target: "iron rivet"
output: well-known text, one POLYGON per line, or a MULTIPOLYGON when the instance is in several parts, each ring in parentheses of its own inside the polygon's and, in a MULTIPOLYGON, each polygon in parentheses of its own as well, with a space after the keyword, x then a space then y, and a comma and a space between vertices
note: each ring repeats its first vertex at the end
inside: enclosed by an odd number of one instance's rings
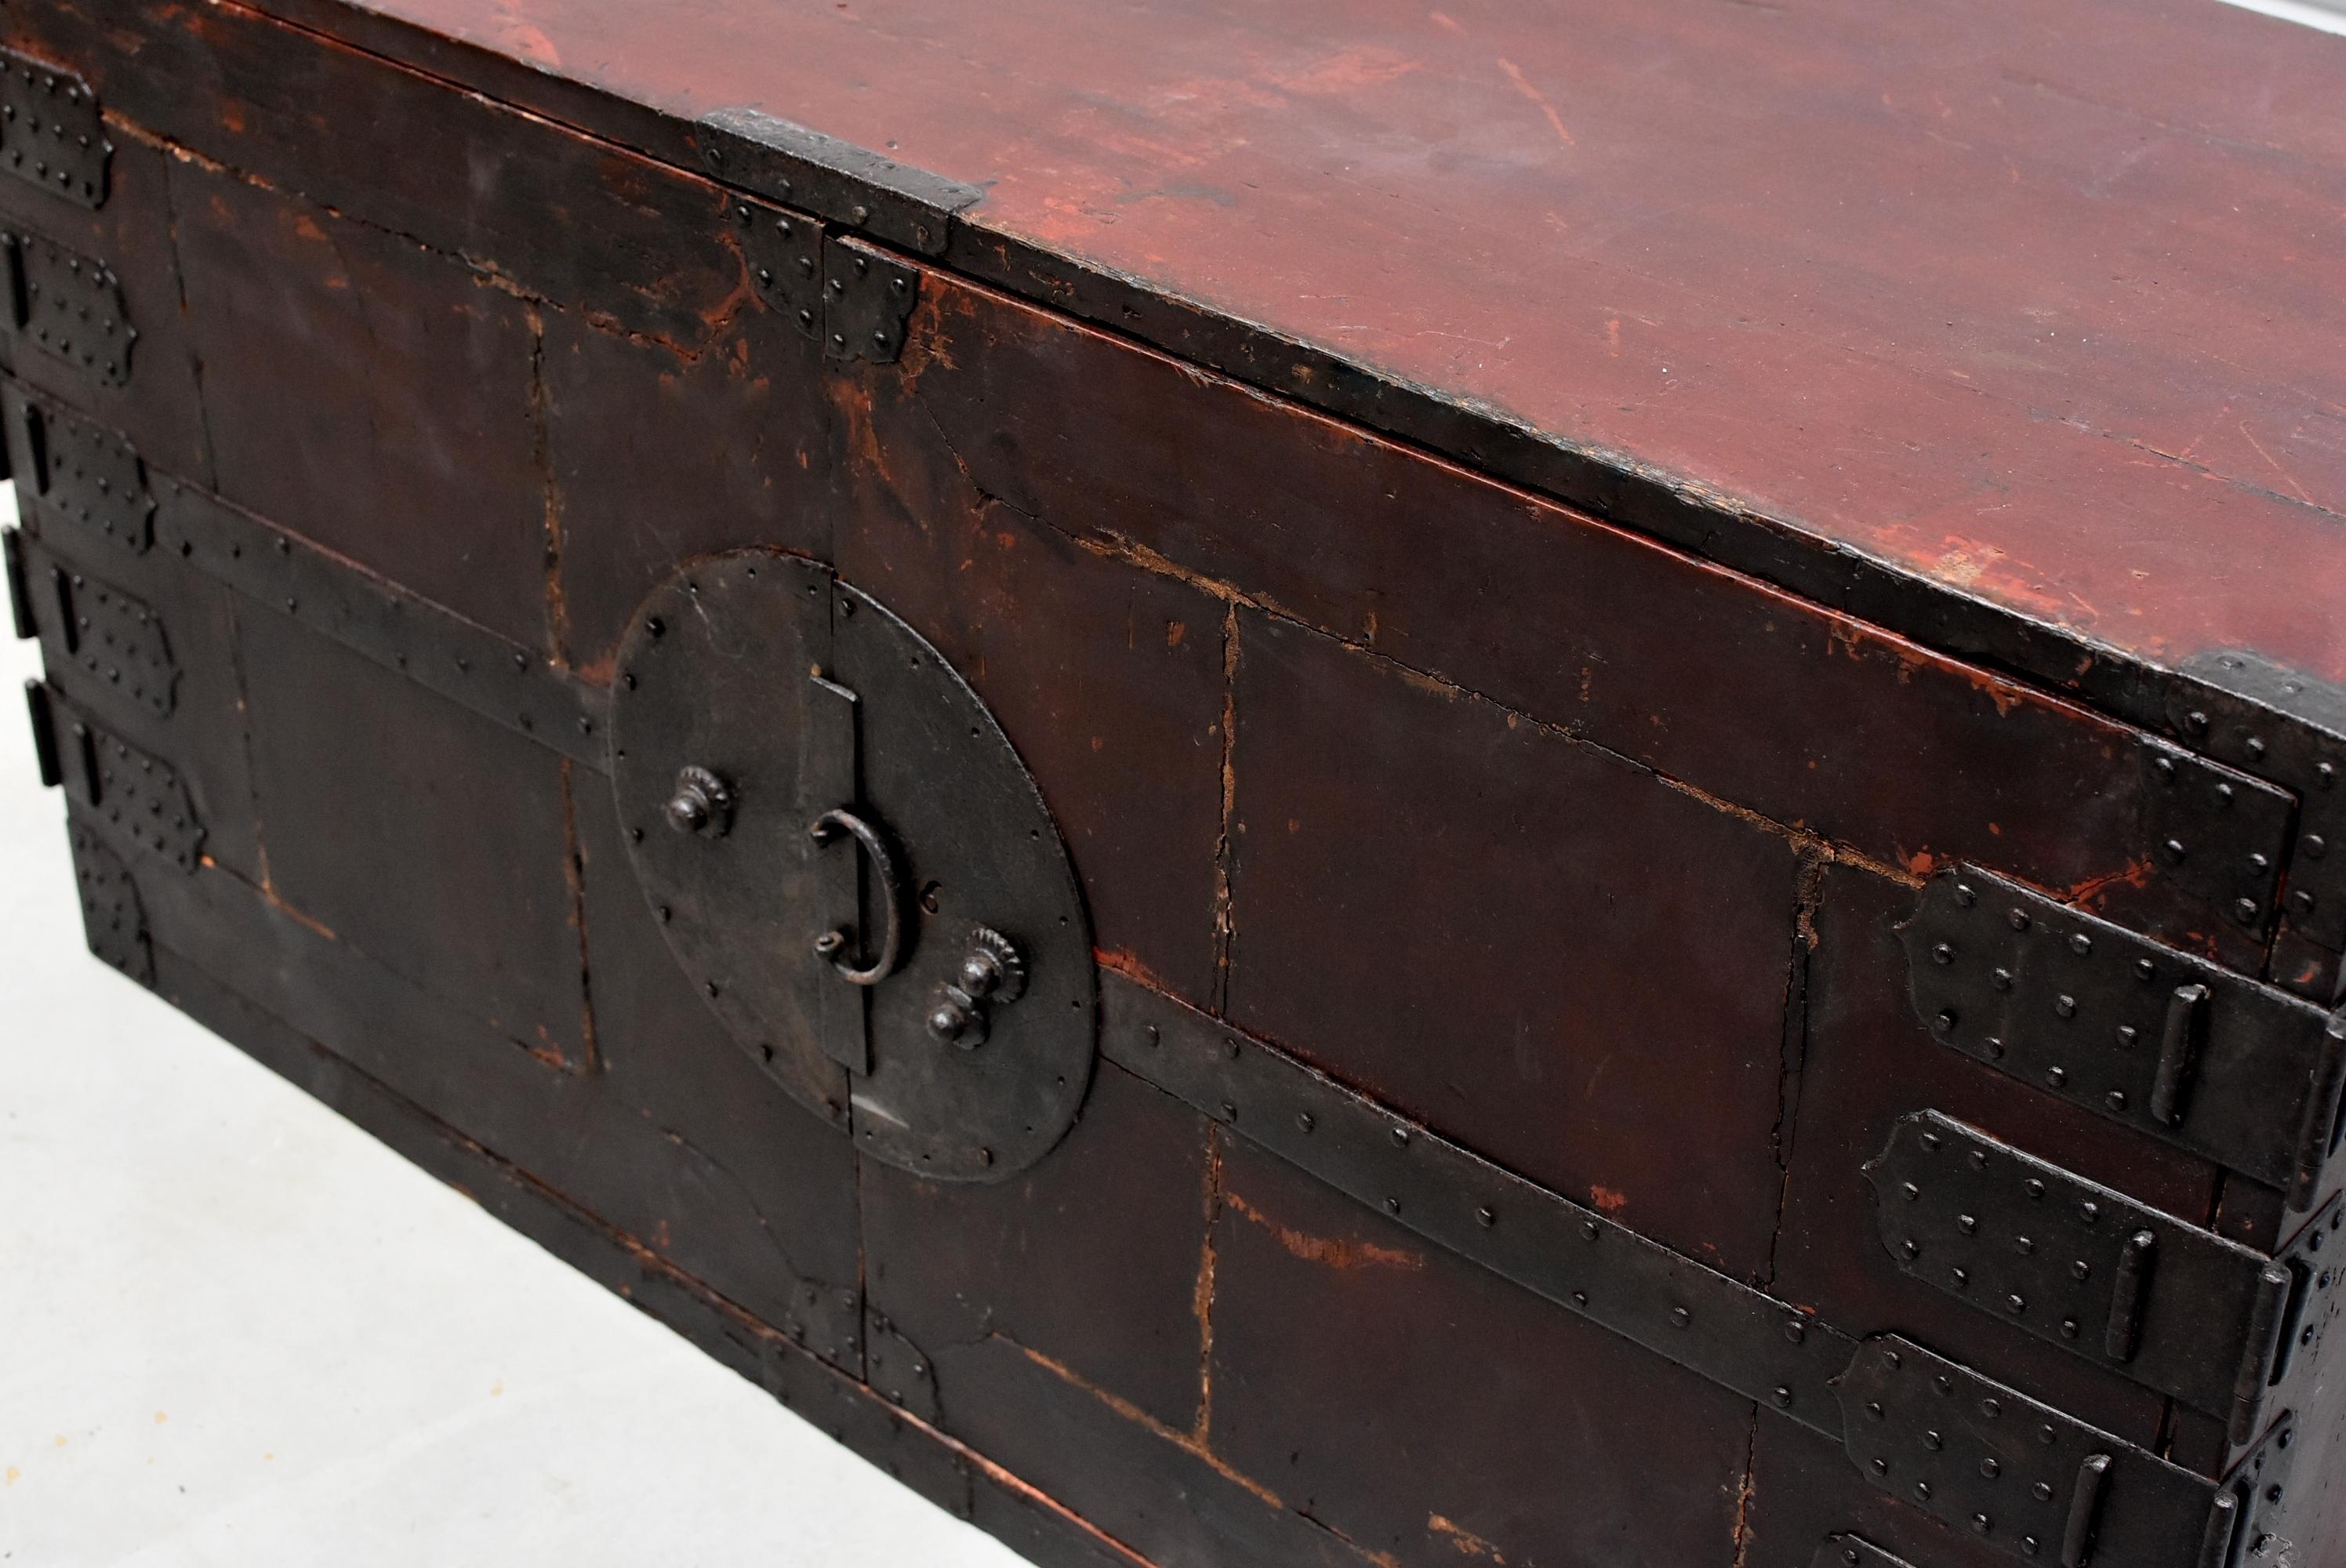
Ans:
POLYGON ((1477 1221, 1483 1227, 1489 1228, 1494 1226, 1496 1217, 1494 1210, 1487 1206, 1477 1209, 1477 1221))

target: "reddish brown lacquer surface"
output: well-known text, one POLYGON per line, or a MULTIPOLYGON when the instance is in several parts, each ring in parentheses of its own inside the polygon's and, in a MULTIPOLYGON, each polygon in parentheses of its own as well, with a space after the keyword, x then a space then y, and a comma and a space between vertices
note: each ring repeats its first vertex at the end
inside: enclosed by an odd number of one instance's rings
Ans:
POLYGON ((2335 628, 2346 564, 2346 354, 2337 351, 2346 281, 2346 43, 2203 0, 1993 0, 1990 5, 1604 0, 1556 11, 1490 0, 1421 5, 1158 0, 1105 7, 1061 0, 728 0, 648 6, 624 0, 386 0, 372 7, 678 117, 749 106, 984 189, 967 221, 1095 264, 1626 463, 2161 666, 2238 646, 2331 679, 2346 677, 2346 639, 2335 628))

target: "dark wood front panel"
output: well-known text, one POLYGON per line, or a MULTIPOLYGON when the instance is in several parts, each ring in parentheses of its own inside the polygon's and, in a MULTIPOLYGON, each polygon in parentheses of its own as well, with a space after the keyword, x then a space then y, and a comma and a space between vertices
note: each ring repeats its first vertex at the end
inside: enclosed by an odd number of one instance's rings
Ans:
POLYGON ((301 914, 559 1071, 587 1061, 586 1006, 564 762, 558 757, 257 606, 241 617, 240 659, 246 673, 254 781, 270 889, 301 914))
POLYGON ((1112 1065, 1101 1064, 1080 1122, 1045 1162, 1009 1183, 976 1186, 933 1184, 871 1160, 862 1164, 862 1204, 865 1275, 872 1308, 934 1360, 942 1426, 958 1434, 991 1430, 972 1406, 986 1399, 982 1384, 964 1390, 958 1379, 972 1349, 992 1341, 1046 1360, 1158 1426, 1187 1434, 1198 1424, 1203 1377, 1200 1349, 1212 1268, 1205 1235, 1213 1196, 1206 1122, 1188 1107, 1112 1065))
POLYGON ((1231 647, 1229 604, 1197 585, 1139 569, 981 492, 903 376, 892 370, 858 378, 837 389, 843 500, 836 560, 843 575, 884 601, 937 646, 988 705, 1037 780, 1069 846, 1106 961, 1204 1005, 1216 998, 1218 857, 1223 830, 1226 665, 1231 647))
POLYGON ((856 1294, 862 1267, 857 1213, 857 1163, 848 1137, 790 1098, 729 1035, 672 958, 629 862, 605 779, 575 766, 569 778, 577 840, 596 1070, 585 1075, 597 1105, 597 1133, 555 1150, 544 1174, 578 1202, 770 1326, 818 1331, 799 1288, 811 1283, 833 1299, 856 1294))
POLYGON ((680 559, 742 545, 766 545, 829 559, 833 534, 828 423, 818 346, 774 312, 752 302, 714 341, 692 350, 622 331, 601 314, 553 307, 543 309, 542 374, 554 643, 558 656, 595 681, 608 682, 614 650, 630 613, 680 559))
POLYGON ((1381 652, 1791 828, 1912 872, 1965 858, 2091 902, 2114 918, 2251 964, 2259 954, 2218 909, 2150 870, 2152 797, 2135 731, 1840 615, 1439 461, 974 286, 936 278, 907 356, 906 380, 979 488, 1043 522, 1381 652))
POLYGON ((1452 1568, 1464 1559, 1572 1568, 1724 1568, 1739 1560, 1739 1499, 1755 1414, 1750 1404, 1457 1257, 1266 1155, 1241 1145, 1225 1158, 1215 1249, 1210 1441, 1215 1452, 1383 1561, 1416 1568, 1452 1568))
POLYGON ((1777 1219, 1773 1132, 1780 1115, 1780 1050, 1799 865, 1790 839, 1674 788, 1644 768, 1305 629, 1250 613, 1239 623, 1229 1016, 1498 1162, 1734 1274, 1762 1269, 1777 1219))
POLYGON ((291 197, 188 162, 173 167, 174 202, 219 490, 229 499, 529 647, 546 645, 546 486, 536 456, 540 436, 533 408, 536 326, 530 304, 452 258, 291 197))

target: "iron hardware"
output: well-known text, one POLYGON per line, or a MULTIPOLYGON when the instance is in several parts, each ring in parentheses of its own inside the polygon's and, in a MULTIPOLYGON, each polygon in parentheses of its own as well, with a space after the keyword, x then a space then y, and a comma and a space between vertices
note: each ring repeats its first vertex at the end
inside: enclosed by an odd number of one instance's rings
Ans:
POLYGON ((2084 1179, 1933 1111, 1902 1118, 1880 1156, 1867 1166, 1882 1246, 1902 1271, 1993 1316, 2227 1421, 2234 1445, 2254 1438, 2279 1373, 2276 1358, 2283 1312, 2341 1207, 2334 1198, 2279 1258, 2268 1257, 2084 1179))
POLYGON ((2195 982, 2175 987, 2169 996, 2161 1033, 2161 1044, 2149 1101, 2149 1112, 2154 1120, 2171 1128, 2179 1123, 2182 1099, 2204 1028, 2210 992, 2207 985, 2195 982))
POLYGON ((209 577, 298 624, 536 743, 598 770, 606 766, 605 694, 550 663, 546 657, 338 560, 321 549, 166 475, 154 526, 165 548, 209 577))
POLYGON ((527 649, 389 584, 175 477, 158 474, 154 494, 139 455, 119 434, 27 398, 15 382, 5 382, 5 400, 24 444, 40 528, 87 529, 139 553, 160 536, 167 549, 211 579, 502 727, 598 771, 606 768, 606 695, 527 649))
POLYGON ((59 562, 50 566, 48 575, 57 615, 56 627, 64 656, 91 676, 98 689, 117 691, 158 717, 168 716, 175 705, 178 671, 159 616, 137 597, 59 562))
POLYGON ((27 679, 25 689, 36 755, 37 776, 42 788, 57 788, 63 784, 64 775, 56 727, 54 708, 46 687, 37 679, 27 679))
POLYGON ((825 356, 842 361, 862 360, 882 365, 895 362, 903 347, 905 325, 916 300, 920 275, 918 270, 861 239, 827 236, 823 249, 825 356))
POLYGON ((43 782, 64 782, 66 769, 62 764, 68 754, 82 805, 99 830, 121 834, 141 848, 160 854, 190 873, 196 869, 206 831, 184 782, 169 764, 106 729, 91 718, 78 712, 38 682, 28 683, 37 747, 44 733, 50 738, 42 767, 43 782), (58 746, 57 722, 63 718, 71 746, 58 746))
POLYGON ((79 822, 75 822, 70 832, 76 883, 88 945, 92 953, 143 985, 152 986, 155 982, 152 949, 143 907, 132 874, 124 861, 79 822))
POLYGON ((1810 1568, 1912 1568, 1906 1562, 1853 1534, 1842 1534, 1830 1537, 1821 1544, 1810 1568))
POLYGON ((2221 919, 2254 932, 2266 929, 2275 907, 2292 806, 2288 794, 2164 740, 2146 738, 2140 747, 2147 802, 2140 829, 2147 850, 2160 875, 2197 898, 2221 919))
POLYGON ((688 765, 678 771, 675 791, 664 810, 669 826, 678 831, 720 837, 729 829, 733 798, 729 787, 712 771, 688 765))
POLYGON ((2018 884, 1965 865, 1926 882, 1912 917, 1898 929, 1907 950, 1912 1004, 1934 1039, 2005 1074, 2280 1188, 2297 1211, 2310 1207, 2332 1145, 2346 1074, 2346 1030, 2314 1004, 2051 901, 2018 884))
POLYGON ((953 215, 980 199, 978 188, 954 181, 751 108, 729 107, 715 110, 699 121, 695 133, 704 164, 720 178, 923 255, 938 256, 945 252, 953 215))
POLYGON ((1095 1054, 1096 983, 1086 920, 1057 831, 1015 750, 953 667, 912 628, 819 564, 773 552, 743 551, 691 562, 639 606, 618 656, 608 755, 616 800, 636 871, 677 961, 733 1037, 785 1089, 852 1133, 861 1149, 933 1180, 999 1180, 1034 1163, 1066 1133, 1086 1093, 1095 1054), (686 767, 721 781, 730 805, 726 833, 666 830, 686 767))
POLYGON ((789 318, 802 336, 818 341, 824 337, 823 231, 817 219, 746 200, 736 200, 731 210, 741 238, 744 257, 760 298, 789 318))
POLYGON ((745 199, 736 199, 729 208, 756 295, 788 319, 801 335, 822 342, 826 357, 835 361, 895 362, 903 349, 905 323, 917 300, 920 271, 868 241, 829 231, 812 218, 745 199))
POLYGON ((809 825, 809 835, 818 845, 839 841, 843 833, 860 847, 871 864, 883 902, 879 952, 866 964, 857 965, 852 957, 855 932, 846 927, 832 928, 817 937, 815 952, 829 961, 841 978, 857 986, 873 986, 894 972, 901 963, 903 928, 902 879, 897 858, 882 834, 862 817, 842 808, 823 812, 809 825))
POLYGON ((0 168, 46 190, 87 208, 97 209, 106 199, 112 143, 107 138, 97 98, 82 76, 11 48, 0 47, 0 168))
POLYGON ((2220 1486, 1892 1334, 1863 1340, 1638 1235, 1596 1212, 1507 1172, 1275 1049, 1136 982, 1105 975, 1105 1055, 1208 1117, 1429 1240, 1841 1444, 1872 1482, 2008 1553, 2139 1568, 2199 1566, 2202 1543, 2245 1530, 2285 1466, 2293 1431, 2288 1416, 2274 1424, 2220 1486))
POLYGON ((907 1338, 886 1316, 871 1309, 867 1304, 863 1320, 864 1381, 890 1403, 931 1424, 941 1419, 933 1359, 907 1338))
POLYGON ((928 1028, 935 1037, 967 1050, 984 1044, 989 1034, 988 1020, 991 1010, 1013 1003, 1025 993, 1025 962, 1012 940, 989 928, 979 925, 970 932, 970 944, 954 979, 940 984, 928 1018, 928 1028))
POLYGON ((129 317, 118 278, 108 266, 27 230, 7 233, 0 248, 5 253, 12 307, 10 324, 35 346, 65 363, 115 385, 126 382, 130 373, 132 351, 138 335, 129 317))
POLYGON ((2346 856, 2336 851, 2346 843, 2346 791, 2339 783, 2346 769, 2346 690, 2274 664, 2258 654, 2233 651, 2199 656, 2186 662, 2184 671, 2209 684, 2206 690, 2169 688, 2165 717, 2174 731, 2211 756, 2297 791, 2299 807, 2287 867, 2286 915, 2291 930, 2334 953, 2346 946, 2346 856))
POLYGON ((151 547, 155 505, 140 455, 124 437, 64 411, 25 397, 12 390, 8 400, 26 448, 31 492, 44 525, 53 521, 76 531, 92 532, 138 555, 151 547))
POLYGON ((30 586, 22 535, 15 527, 0 531, 0 556, 4 556, 7 593, 15 636, 20 639, 31 639, 38 634, 33 614, 30 586))

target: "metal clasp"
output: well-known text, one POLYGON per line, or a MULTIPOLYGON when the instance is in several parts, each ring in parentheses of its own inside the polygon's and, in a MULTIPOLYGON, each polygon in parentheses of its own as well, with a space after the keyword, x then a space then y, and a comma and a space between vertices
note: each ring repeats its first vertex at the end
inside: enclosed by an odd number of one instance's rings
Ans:
POLYGON ((852 837, 871 861, 881 890, 883 910, 880 951, 868 965, 858 966, 851 957, 853 932, 843 926, 826 931, 812 944, 817 954, 829 960, 842 978, 858 986, 872 986, 893 972, 901 962, 903 932, 901 882, 897 859, 882 835, 866 820, 845 809, 834 809, 823 813, 809 824, 809 835, 819 844, 836 841, 842 832, 852 837))

